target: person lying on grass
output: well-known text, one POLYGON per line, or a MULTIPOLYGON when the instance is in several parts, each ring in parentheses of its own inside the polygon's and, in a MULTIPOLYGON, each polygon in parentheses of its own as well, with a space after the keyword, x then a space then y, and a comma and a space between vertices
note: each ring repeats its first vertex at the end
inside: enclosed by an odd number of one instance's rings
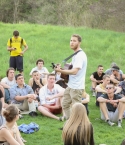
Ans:
POLYGON ((111 126, 112 126, 116 123, 113 122, 118 122, 118 127, 122 127, 121 126, 123 115, 125 108, 125 97, 123 97, 119 95, 114 93, 115 89, 114 84, 110 84, 112 83, 109 84, 106 86, 107 94, 103 94, 99 97, 97 99, 98 103, 99 102, 101 114, 101 118, 102 120, 106 120, 107 123, 111 126))

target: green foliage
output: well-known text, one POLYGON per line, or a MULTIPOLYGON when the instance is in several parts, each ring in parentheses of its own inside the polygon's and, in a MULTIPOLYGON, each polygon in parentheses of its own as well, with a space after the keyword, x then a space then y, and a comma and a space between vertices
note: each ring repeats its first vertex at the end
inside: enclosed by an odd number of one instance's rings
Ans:
MULTIPOLYGON (((118 33, 110 31, 99 30, 82 27, 77 28, 75 27, 65 27, 46 25, 39 25, 26 23, 24 24, 9 24, 0 23, 0 54, 1 59, 0 76, 4 78, 7 68, 8 70, 9 53, 6 49, 6 44, 8 39, 12 37, 12 32, 15 30, 19 30, 21 37, 25 39, 29 47, 28 51, 24 55, 24 70, 25 82, 28 83, 29 78, 29 73, 32 68, 35 67, 35 63, 38 58, 42 58, 45 62, 45 66, 49 69, 50 73, 52 70, 51 66, 51 62, 58 63, 73 53, 69 46, 70 38, 72 34, 76 33, 81 35, 83 40, 81 46, 87 55, 88 59, 88 64, 86 78, 86 91, 90 94, 91 98, 89 105, 90 115, 89 113, 89 118, 93 125, 94 131, 95 145, 100 145, 98 144, 104 143, 108 145, 120 145, 120 144, 124 137, 125 123, 123 119, 122 128, 118 128, 117 124, 111 128, 106 122, 100 120, 100 113, 99 108, 95 106, 95 98, 91 96, 90 88, 91 84, 89 78, 92 72, 96 71, 98 65, 101 64, 104 66, 104 70, 110 67, 111 62, 116 62, 125 73, 125 66, 124 68, 125 60, 124 58, 125 54, 125 33, 118 33)), ((40 130, 33 134, 28 135, 22 133, 22 136, 28 141, 25 145, 63 145, 61 137, 61 132, 58 128, 62 127, 64 123, 53 119, 49 118, 43 116, 39 113, 38 117, 32 119, 29 115, 24 115, 24 118, 18 121, 18 124, 34 122, 38 123, 40 126, 40 130)))

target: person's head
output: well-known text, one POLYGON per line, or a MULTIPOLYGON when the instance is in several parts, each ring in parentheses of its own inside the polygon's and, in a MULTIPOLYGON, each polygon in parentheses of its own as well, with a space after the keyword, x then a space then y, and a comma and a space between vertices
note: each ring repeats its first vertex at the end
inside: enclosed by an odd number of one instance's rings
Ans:
POLYGON ((6 76, 9 78, 14 78, 15 74, 15 69, 11 67, 6 71, 6 76))
POLYGON ((14 105, 10 104, 12 105, 10 105, 3 111, 3 115, 5 118, 7 122, 11 122, 15 120, 15 121, 19 119, 19 116, 20 112, 18 108, 14 105))
POLYGON ((91 133, 90 129, 91 131, 90 127, 91 129, 90 124, 91 124, 87 116, 86 109, 84 105, 80 103, 76 103, 72 106, 72 110, 69 118, 63 128, 63 132, 62 136, 64 141, 70 140, 71 142, 72 143, 73 143, 73 139, 78 130, 79 126, 81 131, 79 132, 78 133, 78 138, 77 138, 81 143, 79 144, 83 144, 82 143, 83 138, 86 145, 90 140, 90 133, 91 135, 90 131, 91 133))
POLYGON ((71 49, 76 50, 81 47, 80 46, 82 40, 81 36, 80 36, 77 34, 73 34, 71 37, 70 41, 70 45, 71 49))
POLYGON ((117 66, 118 65, 114 62, 112 62, 110 66, 112 69, 113 66, 117 66))
POLYGON ((103 78, 103 84, 107 85, 108 84, 110 83, 110 76, 108 75, 104 75, 103 78))
POLYGON ((35 71, 32 72, 32 78, 35 79, 39 80, 40 78, 40 73, 39 72, 35 70, 35 71))
POLYGON ((100 74, 104 73, 103 72, 103 66, 102 65, 98 65, 97 72, 100 74))
POLYGON ((16 38, 18 38, 19 34, 19 31, 16 30, 13 32, 13 36, 16 38))
POLYGON ((44 64, 44 60, 40 59, 39 58, 36 62, 37 67, 40 69, 42 68, 44 64))
POLYGON ((113 74, 115 75, 119 73, 120 68, 117 66, 113 66, 111 69, 113 74))
POLYGON ((24 78, 22 74, 17 74, 15 77, 15 79, 18 85, 24 85, 24 78))
POLYGON ((55 84, 55 80, 56 78, 55 74, 51 73, 49 75, 48 73, 47 79, 48 85, 54 85, 55 84))
POLYGON ((110 94, 114 94, 115 88, 114 84, 110 83, 106 85, 107 94, 110 95, 110 94))

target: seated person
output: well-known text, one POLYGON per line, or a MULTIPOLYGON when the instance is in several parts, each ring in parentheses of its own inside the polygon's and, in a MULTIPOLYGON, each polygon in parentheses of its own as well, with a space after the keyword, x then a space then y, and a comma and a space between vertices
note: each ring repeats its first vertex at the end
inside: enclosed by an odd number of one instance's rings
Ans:
POLYGON ((39 95, 39 92, 40 88, 41 88, 47 83, 45 78, 41 78, 40 75, 41 74, 37 71, 33 71, 32 75, 32 79, 31 77, 29 81, 29 87, 30 85, 33 90, 35 94, 39 95))
POLYGON ((15 77, 16 82, 17 84, 13 86, 9 89, 11 101, 13 105, 14 103, 19 109, 23 111, 28 110, 28 113, 32 116, 37 116, 36 109, 36 107, 34 101, 36 99, 37 95, 35 95, 31 87, 28 85, 24 83, 24 78, 22 74, 17 74, 15 77))
POLYGON ((117 85, 122 81, 125 79, 125 74, 120 74, 119 70, 121 69, 117 66, 114 66, 110 69, 112 69, 112 75, 110 77, 111 81, 115 84, 117 85))
POLYGON ((54 119, 58 120, 63 121, 62 118, 59 117, 54 114, 58 114, 62 113, 61 100, 64 93, 64 90, 66 90, 57 84, 55 84, 55 74, 49 74, 47 78, 47 85, 43 86, 40 90, 39 96, 40 100, 40 107, 39 105, 38 110, 45 116, 47 116, 54 119))
MULTIPOLYGON (((63 79, 61 77, 60 78, 61 74, 62 73, 54 71, 51 73, 54 73, 56 77, 56 82, 63 79)), ((58 68, 61 68, 61 64, 57 63, 59 64, 56 64, 57 69, 58 68)))
POLYGON ((72 107, 71 114, 69 118, 64 125, 62 135, 63 140, 64 144, 65 145, 95 145, 94 141, 93 128, 93 127, 87 116, 86 110, 84 106, 80 103, 74 103, 72 107))
POLYGON ((90 76, 90 80, 92 81, 92 84, 93 96, 96 96, 95 90, 96 86, 100 84, 101 82, 102 84, 103 75, 104 77, 105 73, 103 73, 103 66, 101 65, 99 65, 97 71, 95 72, 90 76))
POLYGON ((124 109, 125 111, 125 97, 123 97, 117 94, 114 94, 115 89, 114 84, 109 84, 106 86, 107 94, 103 94, 99 97, 97 99, 98 103, 99 102, 101 113, 101 118, 102 120, 106 120, 106 122, 111 126, 115 124, 112 122, 118 122, 118 127, 121 127, 122 120, 124 109))
POLYGON ((90 98, 89 94, 88 94, 84 91, 83 95, 82 96, 82 104, 86 107, 87 115, 89 114, 88 106, 89 100, 90 102, 90 98))
POLYGON ((44 67, 44 61, 42 59, 38 59, 36 62, 36 67, 31 70, 30 75, 31 77, 32 75, 33 70, 34 71, 38 71, 40 74, 41 78, 46 78, 47 77, 47 73, 48 75, 49 73, 46 67, 44 67))
POLYGON ((11 87, 16 84, 15 77, 15 72, 14 68, 9 68, 6 72, 6 77, 5 77, 1 80, 1 84, 4 88, 5 94, 5 102, 9 104, 10 104, 11 100, 10 101, 10 96, 9 91, 10 87, 11 87))
POLYGON ((18 108, 14 105, 10 105, 6 108, 7 109, 3 111, 3 114, 6 120, 4 123, 2 121, 2 126, 0 128, 0 144, 5 145, 3 144, 8 145, 24 145, 24 144, 21 139, 19 131, 16 125, 15 125, 17 120, 19 119, 19 112, 18 108))
POLYGON ((119 89, 119 94, 120 92, 122 96, 125 96, 125 80, 123 81, 121 81, 118 86, 120 90, 119 89))
MULTIPOLYGON (((103 94, 106 94, 107 92, 106 87, 110 82, 110 76, 108 75, 104 75, 103 78, 103 83, 96 86, 95 91, 96 89, 96 106, 99 106, 99 101, 98 103, 97 98, 103 94)), ((121 91, 119 87, 115 87, 115 92, 114 93, 116 94, 120 92, 121 91)))
MULTIPOLYGON (((113 67, 118 65, 114 62, 110 64, 112 65, 110 66, 111 68, 110 68, 105 71, 106 76, 107 75, 111 75, 112 73, 112 69, 110 69, 113 67)), ((119 70, 120 74, 123 74, 122 70, 119 70)))

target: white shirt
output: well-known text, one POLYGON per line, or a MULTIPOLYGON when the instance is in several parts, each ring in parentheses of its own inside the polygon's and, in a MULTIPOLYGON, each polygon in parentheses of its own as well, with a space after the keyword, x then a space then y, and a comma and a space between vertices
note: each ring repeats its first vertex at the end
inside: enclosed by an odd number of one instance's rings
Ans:
POLYGON ((43 77, 44 79, 45 75, 41 73, 49 73, 49 72, 46 67, 42 67, 42 69, 38 69, 38 67, 36 67, 32 69, 30 73, 31 76, 33 71, 38 71, 40 74, 42 79, 43 77))
POLYGON ((81 51, 79 52, 75 55, 72 57, 72 61, 71 63, 73 66, 73 68, 79 68, 79 70, 76 75, 69 75, 68 87, 72 88, 73 89, 85 89, 85 80, 87 65, 87 57, 84 51, 81 51))
POLYGON ((7 78, 9 77, 4 77, 1 81, 1 82, 6 84, 11 87, 16 84, 15 78, 14 77, 12 81, 11 81, 7 78))
POLYGON ((55 104, 56 102, 56 98, 55 98, 51 100, 50 101, 46 100, 46 98, 52 96, 61 92, 64 90, 62 87, 57 84, 54 84, 54 87, 51 92, 47 87, 47 85, 43 86, 40 90, 39 95, 41 105, 46 104, 55 104))

